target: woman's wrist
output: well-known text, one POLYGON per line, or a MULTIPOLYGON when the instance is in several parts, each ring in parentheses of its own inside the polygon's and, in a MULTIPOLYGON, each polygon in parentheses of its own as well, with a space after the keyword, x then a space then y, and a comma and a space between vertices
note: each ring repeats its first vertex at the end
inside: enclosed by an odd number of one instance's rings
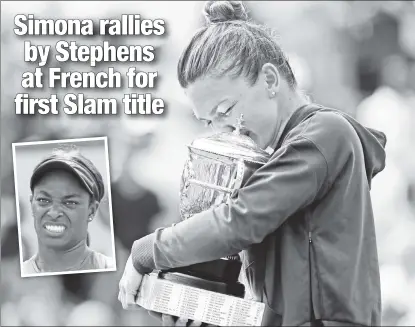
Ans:
POLYGON ((135 268, 140 274, 144 274, 149 273, 155 269, 155 264, 153 252, 154 242, 156 234, 152 233, 134 242, 132 247, 131 254, 133 264, 135 268))

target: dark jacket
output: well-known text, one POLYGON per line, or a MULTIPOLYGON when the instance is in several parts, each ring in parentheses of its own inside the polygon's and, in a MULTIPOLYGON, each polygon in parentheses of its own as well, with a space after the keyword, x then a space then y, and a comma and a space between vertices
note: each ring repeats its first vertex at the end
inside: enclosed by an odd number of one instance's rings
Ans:
POLYGON ((311 105, 297 110, 292 116, 275 152, 269 162, 254 173, 229 205, 222 205, 194 216, 172 227, 156 231, 153 252, 156 269, 164 269, 183 266, 212 260, 242 251, 246 276, 256 299, 267 304, 263 325, 307 325, 312 315, 328 323, 333 322, 370 326, 380 325, 381 313, 380 281, 374 221, 370 196, 370 184, 373 177, 385 167, 385 136, 381 133, 365 128, 351 117, 338 111, 311 105))

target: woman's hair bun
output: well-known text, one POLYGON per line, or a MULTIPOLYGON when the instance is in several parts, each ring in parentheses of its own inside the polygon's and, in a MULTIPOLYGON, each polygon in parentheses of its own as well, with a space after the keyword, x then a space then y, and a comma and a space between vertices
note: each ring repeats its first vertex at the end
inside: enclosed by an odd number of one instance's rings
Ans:
POLYGON ((244 21, 248 19, 247 13, 242 1, 207 1, 204 8, 204 13, 206 20, 210 23, 216 23, 229 21, 236 20, 242 20, 244 21))

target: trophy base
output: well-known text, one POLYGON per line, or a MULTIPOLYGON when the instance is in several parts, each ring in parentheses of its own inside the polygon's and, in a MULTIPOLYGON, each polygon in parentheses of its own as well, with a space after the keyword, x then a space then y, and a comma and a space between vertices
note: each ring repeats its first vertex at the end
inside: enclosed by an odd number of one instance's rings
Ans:
POLYGON ((261 326, 265 309, 265 304, 258 302, 202 289, 183 284, 183 281, 189 281, 193 277, 185 275, 185 279, 178 282, 171 281, 167 279, 174 275, 182 275, 178 273, 165 273, 163 279, 160 275, 161 271, 156 271, 144 275, 136 300, 136 304, 144 309, 195 321, 199 321, 216 326, 261 326))
POLYGON ((212 261, 168 270, 160 272, 160 278, 190 286, 228 295, 244 298, 245 293, 244 285, 238 282, 238 280, 242 265, 239 260, 233 260, 220 259, 212 261))
POLYGON ((159 272, 159 278, 172 282, 180 284, 210 291, 227 295, 236 296, 234 297, 244 298, 245 294, 245 289, 244 285, 238 282, 230 283, 225 283, 203 279, 188 275, 180 273, 172 272, 159 272))

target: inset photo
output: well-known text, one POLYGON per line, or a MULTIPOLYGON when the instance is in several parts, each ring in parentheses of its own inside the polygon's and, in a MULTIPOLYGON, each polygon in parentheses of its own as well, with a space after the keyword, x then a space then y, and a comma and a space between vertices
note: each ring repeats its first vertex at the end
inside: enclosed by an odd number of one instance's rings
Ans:
POLYGON ((116 271, 116 264, 113 222, 111 202, 110 177, 107 137, 19 143, 13 143, 13 159, 17 220, 19 235, 19 242, 21 277, 27 277, 96 272, 116 271))

